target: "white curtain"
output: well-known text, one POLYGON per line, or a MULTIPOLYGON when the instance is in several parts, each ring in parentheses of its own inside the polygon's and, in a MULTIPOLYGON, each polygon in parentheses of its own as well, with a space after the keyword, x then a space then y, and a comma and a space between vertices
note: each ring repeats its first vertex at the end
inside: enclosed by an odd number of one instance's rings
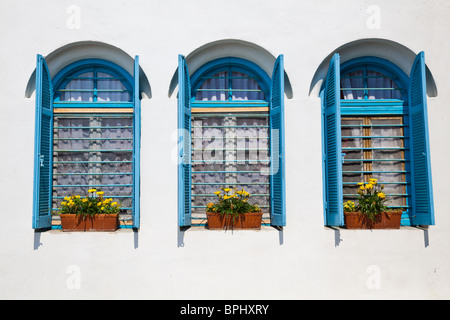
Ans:
MULTIPOLYGON (((92 79, 73 79, 65 86, 64 90, 72 90, 70 91, 63 91, 60 96, 60 101, 87 102, 93 102, 93 97, 94 83, 92 79), (84 90, 82 91, 76 91, 78 90, 84 90)), ((83 77, 90 77, 90 78, 94 76, 93 72, 87 72, 89 73, 80 74, 78 77, 82 78, 83 77)))
MULTIPOLYGON (((193 120, 193 165, 192 180, 193 184, 192 193, 198 196, 193 196, 193 206, 203 206, 215 199, 207 196, 223 187, 235 187, 239 190, 243 188, 252 195, 258 194, 263 196, 251 196, 251 203, 267 207, 269 203, 269 189, 269 175, 265 173, 269 171, 269 153, 268 128, 261 128, 268 125, 268 118, 244 118, 229 116, 230 117, 204 118, 198 117, 193 120), (201 171, 208 173, 195 173, 201 171)), ((205 208, 198 208, 192 211, 205 212, 205 208)), ((264 208, 265 212, 269 208, 264 208)))
MULTIPOLYGON (((75 194, 83 195, 87 194, 88 187, 57 187, 63 185, 119 185, 132 184, 132 175, 104 174, 105 173, 132 173, 132 163, 97 163, 93 161, 132 161, 132 151, 120 152, 102 152, 102 150, 133 150, 133 135, 132 128, 116 128, 119 127, 132 126, 132 117, 87 117, 83 118, 69 117, 59 117, 55 116, 55 127, 63 127, 55 130, 54 150, 62 150, 54 153, 54 196, 63 197, 75 194), (86 127, 105 127, 102 129, 86 129, 86 127), (100 150, 97 152, 84 152, 84 150, 100 150), (121 140, 102 140, 116 138, 121 140), (56 162, 70 162, 59 164, 56 162), (82 161, 85 163, 73 163, 82 161), (94 173, 104 173, 96 175, 94 173)), ((100 188, 105 192, 105 196, 130 196, 132 192, 132 187, 120 186, 104 187, 100 188)), ((123 207, 131 207, 131 198, 118 198, 123 207)), ((55 198, 54 206, 58 206, 61 199, 55 198)))
MULTIPOLYGON (((367 88, 392 88, 390 89, 398 88, 397 86, 391 78, 387 77, 380 73, 375 71, 367 70, 367 88)), ((363 80, 364 74, 362 70, 360 71, 351 72, 341 79, 341 89, 350 89, 365 88, 364 79, 363 80)), ((400 90, 372 90, 368 89, 368 99, 401 99, 401 94, 400 90)), ((364 90, 343 90, 343 99, 364 99, 364 90)))
MULTIPOLYGON (((98 92, 97 101, 108 101, 112 102, 123 101, 130 101, 131 96, 129 92, 115 91, 116 90, 126 90, 126 88, 120 80, 115 79, 109 74, 101 72, 97 72, 97 79, 94 83, 94 79, 73 79, 65 86, 64 90, 71 90, 69 91, 63 91, 60 96, 60 101, 85 102, 94 102, 94 89, 103 90, 113 90, 111 91, 98 92), (110 79, 104 79, 106 78, 112 78, 110 79)), ((94 78, 94 72, 87 72, 89 73, 80 74, 77 78, 94 78)))
MULTIPOLYGON (((386 171, 405 171, 404 161, 395 161, 405 159, 404 150, 386 149, 387 148, 399 148, 404 147, 404 142, 403 138, 384 138, 387 137, 403 137, 403 127, 391 126, 375 127, 370 128, 370 136, 379 138, 370 138, 370 144, 371 148, 378 148, 372 150, 370 155, 365 156, 374 159, 381 159, 385 161, 366 162, 360 161, 343 161, 343 171, 354 171, 352 172, 343 172, 343 182, 352 182, 356 184, 344 185, 343 190, 344 194, 356 194, 357 188, 356 183, 364 181, 364 173, 355 173, 358 171, 375 171, 371 176, 381 182, 387 182, 390 184, 384 184, 384 193, 389 195, 406 193, 405 185, 401 183, 406 182, 404 173, 394 173, 386 171)), ((342 136, 349 136, 360 137, 365 135, 363 127, 358 127, 363 124, 363 118, 344 119, 341 124, 349 126, 354 125, 354 127, 342 127, 342 136)), ((364 148, 364 143, 362 138, 342 138, 342 148, 364 148)), ((345 160, 356 160, 365 158, 363 150, 343 150, 345 160)), ((400 118, 380 118, 371 118, 371 124, 377 125, 398 124, 402 123, 400 118)), ((389 206, 401 206, 405 205, 405 197, 401 196, 389 196, 389 206)), ((344 201, 356 199, 353 197, 344 197, 344 201)))
POLYGON ((232 89, 232 101, 247 100, 265 100, 264 94, 258 84, 254 79, 243 73, 237 72, 232 72, 231 87, 230 86, 229 72, 220 72, 205 81, 196 95, 196 100, 203 101, 224 101, 229 100, 229 93, 228 89, 232 89), (208 91, 201 91, 206 90, 208 91))
MULTIPOLYGON (((110 91, 108 92, 99 92, 98 97, 98 101, 130 101, 130 92, 118 92, 110 91)), ((114 79, 98 79, 97 82, 97 89, 102 90, 126 90, 126 88, 120 80, 114 79)), ((100 78, 112 78, 112 76, 106 73, 98 72, 97 75, 100 78)))

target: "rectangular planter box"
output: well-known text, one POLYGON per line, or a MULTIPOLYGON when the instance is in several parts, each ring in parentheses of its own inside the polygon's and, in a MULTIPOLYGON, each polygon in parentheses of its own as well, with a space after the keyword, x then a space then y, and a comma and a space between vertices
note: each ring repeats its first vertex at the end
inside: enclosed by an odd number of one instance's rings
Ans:
POLYGON ((119 228, 118 214, 100 214, 92 216, 85 216, 73 214, 61 214, 61 224, 63 231, 115 231, 119 228))
POLYGON ((207 212, 208 228, 212 230, 223 229, 252 229, 256 230, 261 228, 262 212, 256 212, 241 214, 237 215, 233 220, 233 216, 229 215, 222 215, 218 213, 213 213, 207 212))
POLYGON ((374 222, 362 215, 358 212, 344 212, 345 225, 347 229, 399 229, 400 227, 402 212, 398 211, 399 212, 383 212, 378 215, 377 216, 374 222))

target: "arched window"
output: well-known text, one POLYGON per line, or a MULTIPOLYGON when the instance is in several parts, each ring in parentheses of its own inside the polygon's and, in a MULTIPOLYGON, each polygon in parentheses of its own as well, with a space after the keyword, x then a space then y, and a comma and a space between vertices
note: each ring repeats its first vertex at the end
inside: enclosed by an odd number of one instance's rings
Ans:
POLYGON ((379 184, 384 185, 384 191, 389 201, 388 205, 393 209, 403 211, 402 225, 429 225, 434 223, 426 112, 425 71, 423 53, 420 53, 413 64, 410 77, 389 61, 372 57, 364 57, 351 60, 341 65, 338 53, 332 58, 322 96, 324 167, 325 183, 324 187, 325 199, 325 216, 327 225, 336 226, 344 225, 342 204, 346 201, 355 200, 359 183, 377 179, 379 184))
POLYGON ((263 209, 263 223, 281 226, 285 225, 284 196, 284 158, 279 156, 284 148, 283 121, 283 68, 282 57, 277 61, 272 79, 258 66, 246 60, 235 58, 222 58, 206 64, 200 68, 190 77, 184 57, 180 56, 179 73, 179 127, 184 133, 181 138, 184 142, 181 146, 183 156, 180 162, 179 181, 180 210, 179 215, 180 226, 205 223, 206 204, 214 200, 214 192, 224 188, 244 189, 252 195, 251 201, 263 209), (278 92, 273 91, 275 82, 278 92), (275 165, 276 172, 271 174, 275 165), (274 163, 275 152, 277 156, 274 163))
POLYGON ((139 186, 140 104, 139 100, 138 57, 135 58, 134 77, 120 67, 108 61, 96 59, 83 60, 70 64, 63 69, 51 80, 45 60, 42 56, 38 56, 37 79, 36 155, 35 170, 35 197, 34 228, 57 228, 57 219, 48 222, 50 209, 57 210, 64 198, 73 195, 86 195, 88 190, 92 188, 103 191, 106 197, 121 203, 122 210, 120 215, 121 227, 139 227, 139 186), (41 92, 45 92, 46 99, 41 99, 41 92), (45 150, 44 156, 39 149, 45 150))

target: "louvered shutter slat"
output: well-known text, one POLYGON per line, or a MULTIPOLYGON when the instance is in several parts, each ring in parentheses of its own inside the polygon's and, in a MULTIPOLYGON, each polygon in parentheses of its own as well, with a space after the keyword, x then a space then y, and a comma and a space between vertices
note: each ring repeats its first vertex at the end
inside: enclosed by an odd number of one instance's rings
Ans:
POLYGON ((424 53, 420 52, 417 56, 413 64, 410 77, 410 95, 409 99, 410 103, 410 119, 411 123, 410 128, 411 150, 412 190, 411 194, 412 206, 412 223, 415 225, 434 225, 434 211, 431 172, 427 113, 426 88, 426 79, 424 53))
POLYGON ((178 129, 179 133, 178 140, 178 158, 178 207, 179 227, 191 226, 191 114, 190 101, 191 97, 190 78, 186 62, 184 57, 180 54, 179 58, 178 75, 178 83, 179 87, 178 98, 178 129))
POLYGON ((140 146, 141 130, 140 126, 141 118, 140 93, 139 82, 139 56, 136 56, 134 62, 134 95, 133 99, 134 103, 133 110, 133 168, 133 178, 132 211, 133 220, 132 227, 139 230, 140 224, 140 146))
POLYGON ((52 166, 53 124, 53 90, 49 71, 44 58, 40 55, 37 56, 36 79, 36 113, 35 136, 34 185, 33 225, 33 229, 51 228, 51 216, 52 174, 52 166))
POLYGON ((270 139, 271 143, 270 150, 271 159, 270 174, 271 202, 271 225, 276 226, 286 226, 286 220, 285 187, 285 144, 284 137, 284 57, 280 54, 275 63, 272 78, 270 109, 270 122, 271 135, 270 139))
POLYGON ((326 221, 326 225, 331 226, 340 226, 344 225, 343 212, 342 162, 341 153, 342 155, 341 140, 340 89, 340 57, 336 53, 332 58, 329 67, 326 82, 325 91, 324 122, 325 138, 324 142, 325 148, 325 174, 326 184, 325 188, 326 200, 325 215, 326 221))

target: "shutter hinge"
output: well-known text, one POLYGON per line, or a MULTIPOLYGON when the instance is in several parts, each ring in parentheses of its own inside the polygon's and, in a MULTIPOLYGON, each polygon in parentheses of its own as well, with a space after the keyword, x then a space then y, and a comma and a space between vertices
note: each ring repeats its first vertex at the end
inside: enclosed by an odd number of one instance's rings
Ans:
POLYGON ((39 159, 40 165, 40 167, 44 167, 44 155, 40 155, 39 159))

